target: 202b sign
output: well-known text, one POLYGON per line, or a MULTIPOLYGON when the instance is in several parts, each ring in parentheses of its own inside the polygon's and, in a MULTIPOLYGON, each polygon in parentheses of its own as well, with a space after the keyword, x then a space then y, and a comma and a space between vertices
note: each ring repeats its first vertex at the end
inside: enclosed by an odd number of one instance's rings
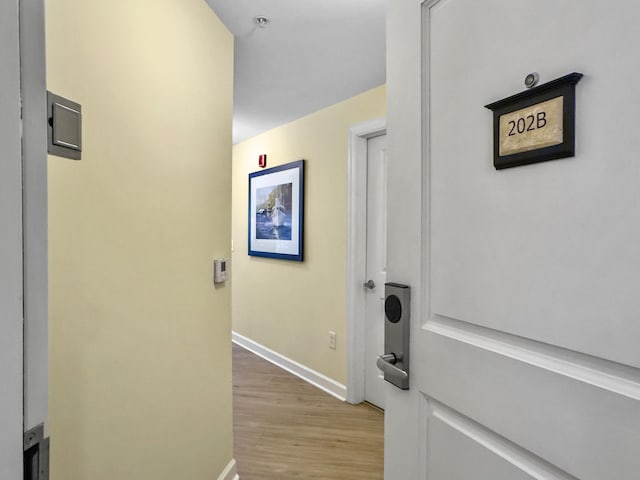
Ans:
POLYGON ((561 144, 563 143, 563 96, 555 98, 520 109, 500 116, 499 151, 500 156, 515 154, 561 144))
POLYGON ((575 121, 576 85, 584 75, 580 73, 574 72, 567 75, 484 106, 493 112, 493 164, 497 170, 575 156, 575 121))

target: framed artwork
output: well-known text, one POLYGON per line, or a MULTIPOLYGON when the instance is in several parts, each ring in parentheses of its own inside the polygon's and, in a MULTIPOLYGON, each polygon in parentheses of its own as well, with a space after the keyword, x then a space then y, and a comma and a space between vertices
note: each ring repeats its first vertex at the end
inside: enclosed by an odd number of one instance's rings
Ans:
POLYGON ((303 261, 303 219, 304 179, 304 160, 298 161, 249 174, 248 223, 248 255, 296 261, 303 261))

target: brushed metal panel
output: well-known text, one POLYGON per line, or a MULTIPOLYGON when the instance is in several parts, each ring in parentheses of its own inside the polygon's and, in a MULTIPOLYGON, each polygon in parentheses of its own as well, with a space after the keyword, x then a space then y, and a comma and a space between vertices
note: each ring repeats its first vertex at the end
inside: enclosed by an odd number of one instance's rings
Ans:
POLYGON ((53 144, 77 150, 81 150, 81 112, 60 103, 55 102, 52 107, 53 109, 53 144))
POLYGON ((47 92, 48 140, 48 150, 49 154, 71 159, 76 160, 81 160, 82 142, 82 109, 80 104, 64 98, 51 92, 47 92))

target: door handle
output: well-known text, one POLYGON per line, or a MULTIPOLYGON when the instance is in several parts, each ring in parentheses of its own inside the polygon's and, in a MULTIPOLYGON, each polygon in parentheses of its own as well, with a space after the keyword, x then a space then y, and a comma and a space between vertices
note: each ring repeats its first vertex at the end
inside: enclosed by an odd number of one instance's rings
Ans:
POLYGON ((387 375, 394 377, 401 382, 406 382, 408 379, 408 373, 405 371, 395 366, 395 363, 400 360, 401 360, 401 356, 399 357, 392 353, 378 356, 377 359, 376 364, 379 369, 387 375))
POLYGON ((376 286, 376 285, 374 281, 370 279, 365 284, 364 282, 364 287, 371 290, 375 288, 376 286))

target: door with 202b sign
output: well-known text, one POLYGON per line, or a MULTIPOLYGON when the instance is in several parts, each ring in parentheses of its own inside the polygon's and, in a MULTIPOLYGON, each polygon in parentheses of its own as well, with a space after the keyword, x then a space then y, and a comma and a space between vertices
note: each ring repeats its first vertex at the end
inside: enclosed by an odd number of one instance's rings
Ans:
POLYGON ((629 1, 525 0, 399 0, 390 4, 388 28, 389 223, 388 280, 412 285, 411 391, 404 392, 388 387, 385 421, 385 479, 390 480, 523 480, 527 479, 634 480, 640 476, 640 143, 638 119, 640 65, 631 46, 640 44, 640 5, 629 1), (539 72, 541 84, 576 71, 585 75, 576 87, 576 156, 498 171, 493 166, 493 120, 485 105, 525 90, 523 79, 530 72, 539 72))

